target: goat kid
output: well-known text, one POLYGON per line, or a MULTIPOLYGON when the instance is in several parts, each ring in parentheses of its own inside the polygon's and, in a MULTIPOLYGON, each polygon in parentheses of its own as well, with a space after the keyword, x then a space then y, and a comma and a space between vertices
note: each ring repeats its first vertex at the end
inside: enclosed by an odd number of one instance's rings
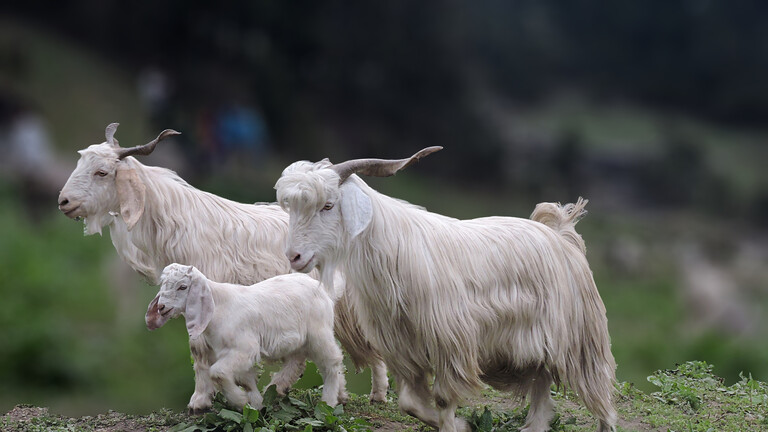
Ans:
MULTIPOLYGON (((303 365, 307 358, 315 362, 323 379, 322 400, 333 406, 347 401, 341 351, 335 341, 333 329, 333 301, 323 289, 319 288, 316 280, 306 275, 297 273, 277 276, 251 286, 217 283, 209 280, 196 268, 173 263, 164 269, 161 276, 161 288, 153 301, 158 308, 150 307, 145 318, 148 329, 154 330, 162 326, 170 319, 184 315, 194 361, 195 389, 188 406, 190 412, 195 414, 210 410, 216 390, 221 391, 232 408, 240 410, 247 403, 257 409, 262 407, 262 397, 257 387, 258 363, 265 361, 281 361, 303 365)), ((302 371, 294 369, 296 380, 302 371)))

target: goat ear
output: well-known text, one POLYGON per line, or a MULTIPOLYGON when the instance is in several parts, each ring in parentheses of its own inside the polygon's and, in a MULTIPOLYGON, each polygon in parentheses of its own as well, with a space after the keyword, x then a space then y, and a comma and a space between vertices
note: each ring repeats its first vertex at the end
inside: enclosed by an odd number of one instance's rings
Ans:
POLYGON ((214 303, 211 291, 206 280, 202 278, 195 277, 190 285, 185 311, 186 326, 190 339, 195 339, 203 333, 212 319, 214 311, 214 303))
POLYGON ((370 197, 360 188, 352 182, 345 182, 340 187, 342 197, 341 202, 341 208, 342 216, 345 227, 353 238, 360 234, 370 223, 372 218, 372 206, 370 197))
POLYGON ((117 194, 120 205, 120 212, 123 219, 127 226, 128 231, 132 230, 142 215, 144 211, 146 188, 145 184, 141 181, 135 169, 128 168, 119 163, 116 172, 116 184, 117 194))

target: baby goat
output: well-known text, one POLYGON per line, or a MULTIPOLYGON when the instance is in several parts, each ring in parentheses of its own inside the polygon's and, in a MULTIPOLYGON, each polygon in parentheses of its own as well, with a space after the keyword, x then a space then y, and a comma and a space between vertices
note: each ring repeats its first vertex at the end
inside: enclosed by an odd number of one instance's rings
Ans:
MULTIPOLYGON (((333 406, 347 401, 341 351, 335 342, 333 328, 333 302, 325 290, 319 288, 316 280, 304 274, 288 274, 274 277, 251 286, 244 286, 210 281, 195 267, 175 263, 167 266, 161 274, 161 288, 154 300, 158 307, 147 310, 146 325, 151 331, 162 326, 170 319, 184 314, 194 361, 195 389, 188 406, 191 413, 196 414, 210 409, 215 391, 220 390, 233 408, 241 409, 247 403, 256 408, 262 408, 262 397, 257 388, 257 362, 283 360, 287 364, 303 364, 307 358, 315 362, 324 382, 322 400, 333 406)), ((296 369, 296 380, 302 370, 296 369)))

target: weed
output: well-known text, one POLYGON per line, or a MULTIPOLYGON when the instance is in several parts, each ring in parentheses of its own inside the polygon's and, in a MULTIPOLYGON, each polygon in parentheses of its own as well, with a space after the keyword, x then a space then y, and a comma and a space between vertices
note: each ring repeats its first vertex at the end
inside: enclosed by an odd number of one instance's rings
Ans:
POLYGON ((333 408, 319 399, 318 391, 310 390, 297 397, 288 396, 278 397, 275 386, 270 386, 264 393, 264 407, 259 410, 247 405, 239 412, 228 409, 222 397, 218 394, 214 401, 214 411, 203 416, 191 425, 183 423, 172 428, 169 432, 225 432, 236 431, 249 432, 284 431, 335 431, 350 432, 371 430, 367 420, 350 416, 344 416, 344 408, 341 404, 333 408))
MULTIPOLYGON (((229 410, 221 396, 216 397, 213 411, 196 419, 166 410, 143 416, 133 416, 111 412, 92 417, 73 419, 50 414, 46 409, 21 404, 0 419, 0 429, 4 432, 90 432, 96 430, 120 430, 136 432, 157 432, 166 430, 170 425, 173 432, 201 432, 330 431, 347 432, 378 431, 428 431, 432 429, 412 417, 402 415, 397 408, 396 395, 389 394, 391 401, 385 404, 370 404, 366 396, 351 394, 348 405, 332 408, 321 401, 319 389, 302 390, 294 388, 288 397, 278 397, 274 388, 268 388, 265 393, 264 408, 257 410, 247 406, 241 411, 229 410)), ((619 413, 618 432, 674 431, 679 432, 735 432, 768 430, 768 385, 742 372, 740 381, 727 387, 723 380, 713 374, 713 366, 704 362, 686 362, 673 369, 658 371, 647 379, 659 390, 650 395, 627 383, 617 383, 616 407, 619 413)), ((502 392, 486 389, 480 397, 459 410, 458 415, 467 419, 476 432, 516 432, 523 426, 528 409, 517 400, 502 392)), ((596 420, 572 392, 553 392, 557 412, 550 425, 552 432, 590 432, 595 430, 596 420)))

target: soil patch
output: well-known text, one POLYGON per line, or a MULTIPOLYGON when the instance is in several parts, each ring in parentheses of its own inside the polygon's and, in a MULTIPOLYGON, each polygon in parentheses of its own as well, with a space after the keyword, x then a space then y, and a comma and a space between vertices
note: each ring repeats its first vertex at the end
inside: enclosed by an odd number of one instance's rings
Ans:
POLYGON ((29 405, 18 405, 0 418, 0 429, 4 432, 50 431, 103 432, 136 432, 163 431, 185 420, 187 416, 166 410, 143 416, 135 416, 112 411, 94 416, 86 416, 75 419, 57 415, 51 415, 47 408, 36 407, 29 405))

